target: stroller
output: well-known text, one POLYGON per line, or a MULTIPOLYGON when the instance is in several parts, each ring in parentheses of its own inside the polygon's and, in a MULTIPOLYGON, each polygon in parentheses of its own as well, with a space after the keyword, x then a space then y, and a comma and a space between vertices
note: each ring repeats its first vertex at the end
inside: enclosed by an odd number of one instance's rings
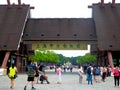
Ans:
POLYGON ((48 82, 48 77, 46 75, 42 75, 41 74, 40 79, 42 85, 45 80, 47 83, 48 84, 50 84, 49 80, 48 82))

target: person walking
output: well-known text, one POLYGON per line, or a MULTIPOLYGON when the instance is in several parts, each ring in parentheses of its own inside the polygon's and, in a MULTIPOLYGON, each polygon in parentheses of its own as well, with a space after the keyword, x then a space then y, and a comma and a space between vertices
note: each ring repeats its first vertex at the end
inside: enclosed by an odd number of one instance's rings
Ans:
POLYGON ((37 62, 35 62, 33 63, 35 72, 34 77, 35 75, 34 79, 34 83, 35 81, 37 85, 38 84, 39 78, 39 64, 37 67, 37 62))
POLYGON ((14 89, 14 85, 16 76, 15 76, 18 71, 17 70, 17 69, 13 63, 9 69, 8 76, 9 77, 11 81, 11 85, 10 88, 13 89, 14 89))
POLYGON ((58 77, 58 81, 57 84, 61 84, 62 81, 61 77, 62 73, 62 70, 60 65, 59 64, 56 72, 56 73, 58 77))
POLYGON ((120 71, 118 67, 117 65, 114 70, 114 83, 116 87, 116 85, 119 86, 119 78, 120 74, 119 76, 120 71))
POLYGON ((104 83, 106 78, 107 72, 107 71, 106 67, 103 67, 102 74, 102 80, 104 83))
POLYGON ((79 81, 80 84, 82 84, 83 78, 83 70, 82 66, 79 66, 78 69, 79 81))
POLYGON ((27 85, 28 87, 29 82, 31 82, 32 90, 35 90, 34 85, 34 78, 35 74, 34 76, 36 70, 35 69, 33 63, 32 65, 32 61, 28 61, 28 64, 26 68, 26 72, 28 76, 26 84, 24 88, 24 90, 27 90, 27 85))
POLYGON ((96 67, 94 71, 95 81, 96 82, 100 82, 100 78, 99 80, 100 76, 100 71, 99 67, 96 67))
POLYGON ((90 65, 92 64, 90 64, 87 69, 87 76, 88 84, 92 83, 90 84, 92 85, 93 84, 92 80, 93 74, 93 67, 90 65))

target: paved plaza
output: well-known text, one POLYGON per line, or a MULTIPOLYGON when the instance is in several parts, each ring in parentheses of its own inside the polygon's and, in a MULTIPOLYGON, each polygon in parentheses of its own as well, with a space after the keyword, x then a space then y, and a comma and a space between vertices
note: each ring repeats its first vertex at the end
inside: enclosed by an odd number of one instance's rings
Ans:
MULTIPOLYGON (((102 81, 99 83, 93 82, 93 85, 88 85, 86 80, 86 76, 84 74, 83 84, 79 84, 78 81, 78 76, 76 71, 75 71, 72 73, 68 72, 64 73, 63 71, 62 76, 62 82, 63 80, 62 84, 57 84, 57 77, 54 71, 46 71, 47 73, 48 78, 50 82, 50 84, 35 84, 35 86, 36 90, 120 90, 120 86, 118 87, 114 87, 113 77, 110 77, 106 79, 106 82, 102 82, 102 81)), ((12 90, 25 90, 23 89, 26 82, 27 76, 26 74, 18 74, 18 77, 15 81, 15 88, 12 90)), ((11 90, 10 87, 10 81, 8 77, 6 76, 0 76, 0 90, 11 90)), ((31 86, 29 83, 29 87, 28 85, 27 90, 31 90, 31 86)))

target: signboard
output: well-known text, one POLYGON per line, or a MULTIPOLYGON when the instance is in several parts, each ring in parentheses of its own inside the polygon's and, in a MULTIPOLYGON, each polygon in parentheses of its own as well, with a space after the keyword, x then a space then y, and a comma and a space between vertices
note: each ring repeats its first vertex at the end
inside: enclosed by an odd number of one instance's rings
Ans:
POLYGON ((43 41, 39 42, 36 42, 32 43, 32 50, 39 50, 37 49, 42 50, 87 50, 87 44, 79 41, 43 41))

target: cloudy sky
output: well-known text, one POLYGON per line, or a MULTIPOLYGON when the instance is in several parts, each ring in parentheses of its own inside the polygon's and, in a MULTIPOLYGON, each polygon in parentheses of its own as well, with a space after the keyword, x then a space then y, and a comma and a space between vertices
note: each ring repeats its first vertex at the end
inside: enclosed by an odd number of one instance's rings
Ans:
MULTIPOLYGON (((92 5, 92 3, 98 3, 101 1, 99 0, 21 0, 21 2, 26 4, 30 4, 30 5, 35 7, 35 9, 31 10, 32 19, 33 18, 90 18, 91 16, 92 9, 88 9, 88 5, 92 5)), ((58 51, 54 51, 57 53, 63 54, 65 56, 72 57, 70 56, 75 56, 84 55, 90 51, 90 46, 88 46, 88 50, 84 50, 80 51, 82 50, 72 51, 71 50, 65 51, 62 50, 58 51)), ((0 4, 7 4, 7 0, 0 0, 0 4)), ((17 0, 11 0, 11 3, 13 3, 17 4, 17 0)), ((113 1, 111 0, 104 0, 106 4, 107 3, 113 1)), ((120 0, 116 0, 116 3, 120 3, 120 0)))

